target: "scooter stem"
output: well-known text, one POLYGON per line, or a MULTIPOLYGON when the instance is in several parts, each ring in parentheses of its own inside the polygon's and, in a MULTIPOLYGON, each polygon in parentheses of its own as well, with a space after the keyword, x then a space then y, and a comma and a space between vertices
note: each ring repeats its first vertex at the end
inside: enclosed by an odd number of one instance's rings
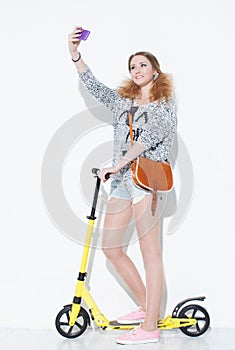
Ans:
MULTIPOLYGON (((97 174, 96 175, 97 179, 96 184, 94 196, 93 201, 91 212, 90 216, 87 216, 87 218, 91 220, 95 220, 96 219, 95 215, 96 207, 100 185, 101 181, 97 174)), ((96 173, 99 169, 94 169, 96 168, 92 169, 92 172, 96 173)))
POLYGON ((78 315, 80 311, 82 295, 86 273, 87 264, 91 242, 94 225, 95 219, 96 219, 95 214, 96 207, 100 185, 101 180, 100 179, 94 171, 93 171, 96 175, 97 178, 95 190, 92 207, 90 216, 87 216, 88 220, 88 225, 86 235, 85 243, 84 245, 82 259, 80 267, 79 275, 77 279, 77 281, 74 298, 73 299, 72 308, 70 316, 69 325, 72 326, 75 324, 78 315))

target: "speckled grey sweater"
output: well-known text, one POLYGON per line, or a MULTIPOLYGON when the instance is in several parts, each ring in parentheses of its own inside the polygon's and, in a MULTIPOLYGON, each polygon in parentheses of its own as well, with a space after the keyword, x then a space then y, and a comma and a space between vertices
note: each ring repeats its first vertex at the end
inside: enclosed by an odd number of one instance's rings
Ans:
MULTIPOLYGON (((169 153, 172 147, 176 129, 175 101, 172 97, 167 104, 164 98, 159 102, 154 101, 145 105, 140 106, 134 115, 133 120, 133 133, 134 141, 139 141, 144 144, 147 149, 142 155, 155 161, 164 161, 169 158, 169 153)), ((117 164, 119 160, 123 157, 130 147, 130 142, 129 121, 128 117, 131 104, 138 107, 137 100, 133 101, 127 98, 122 97, 117 91, 106 86, 95 78, 89 67, 86 67, 86 71, 78 75, 86 88, 98 101, 112 111, 113 115, 114 140, 113 159, 113 165, 117 164)), ((121 181, 122 179, 131 177, 131 172, 128 164, 118 173, 112 178, 121 181)))

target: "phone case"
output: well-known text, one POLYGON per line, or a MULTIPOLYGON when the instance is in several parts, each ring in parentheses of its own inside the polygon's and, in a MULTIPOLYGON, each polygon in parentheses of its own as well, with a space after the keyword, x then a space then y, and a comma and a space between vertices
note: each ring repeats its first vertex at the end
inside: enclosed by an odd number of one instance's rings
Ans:
POLYGON ((79 39, 82 40, 86 40, 88 37, 90 33, 90 31, 88 30, 83 29, 81 35, 79 39))

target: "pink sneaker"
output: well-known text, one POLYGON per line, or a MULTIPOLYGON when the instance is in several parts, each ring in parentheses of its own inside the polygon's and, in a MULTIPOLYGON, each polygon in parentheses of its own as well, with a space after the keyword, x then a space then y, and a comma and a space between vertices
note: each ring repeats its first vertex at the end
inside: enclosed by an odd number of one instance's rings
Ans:
POLYGON ((144 311, 140 308, 137 309, 139 310, 137 310, 125 315, 118 318, 117 317, 117 322, 121 324, 129 324, 142 323, 144 320, 146 316, 146 312, 144 311))
POLYGON ((118 344, 129 345, 139 344, 152 343, 158 342, 160 339, 160 333, 159 329, 157 329, 153 331, 146 331, 141 328, 142 327, 138 327, 136 328, 135 328, 130 332, 124 335, 117 338, 116 341, 118 344))

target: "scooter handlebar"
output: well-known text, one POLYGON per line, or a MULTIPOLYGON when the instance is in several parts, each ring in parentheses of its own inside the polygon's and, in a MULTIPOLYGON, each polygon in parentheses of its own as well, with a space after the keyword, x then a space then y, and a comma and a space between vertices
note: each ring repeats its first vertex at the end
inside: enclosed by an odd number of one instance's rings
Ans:
MULTIPOLYGON (((100 171, 101 170, 97 168, 93 168, 92 171, 92 173, 96 175, 97 177, 98 175, 100 171)), ((107 181, 110 177, 111 173, 107 173, 106 175, 105 173, 105 178, 107 181)))
POLYGON ((96 168, 92 168, 92 173, 96 175, 97 177, 98 175, 98 174, 100 171, 100 169, 96 168))

